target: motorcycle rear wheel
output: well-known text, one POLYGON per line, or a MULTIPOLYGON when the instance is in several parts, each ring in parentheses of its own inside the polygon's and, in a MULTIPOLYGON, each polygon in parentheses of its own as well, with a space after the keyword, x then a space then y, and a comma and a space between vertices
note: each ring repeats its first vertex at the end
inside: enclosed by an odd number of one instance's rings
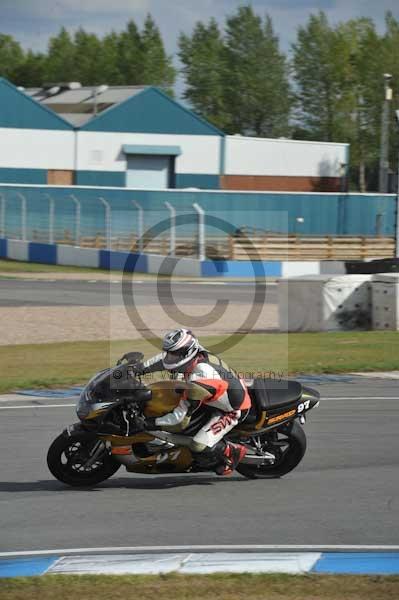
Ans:
POLYGON ((48 450, 47 459, 48 468, 54 477, 60 481, 74 487, 91 487, 105 480, 110 477, 118 470, 121 465, 110 456, 104 446, 104 451, 96 460, 93 465, 89 466, 85 465, 90 458, 90 454, 98 443, 103 443, 90 434, 80 433, 68 437, 63 434, 59 435, 53 442, 48 450))
MULTIPOLYGON (((276 462, 273 464, 262 465, 262 466, 246 464, 239 464, 236 469, 241 474, 249 479, 264 479, 279 478, 291 471, 299 464, 305 454, 307 445, 305 431, 295 420, 293 423, 278 430, 278 444, 286 442, 286 449, 282 451, 281 446, 276 444, 275 448, 276 452, 276 462)), ((273 441, 266 447, 270 452, 274 452, 273 441)), ((263 436, 266 442, 267 435, 263 436)))

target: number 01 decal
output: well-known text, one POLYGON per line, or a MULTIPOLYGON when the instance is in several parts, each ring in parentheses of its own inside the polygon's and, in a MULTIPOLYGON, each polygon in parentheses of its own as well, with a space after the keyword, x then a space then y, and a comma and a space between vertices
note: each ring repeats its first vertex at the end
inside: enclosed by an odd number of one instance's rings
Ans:
POLYGON ((304 411, 304 410, 308 410, 310 406, 310 400, 305 400, 303 403, 299 404, 297 408, 297 412, 300 413, 304 411))

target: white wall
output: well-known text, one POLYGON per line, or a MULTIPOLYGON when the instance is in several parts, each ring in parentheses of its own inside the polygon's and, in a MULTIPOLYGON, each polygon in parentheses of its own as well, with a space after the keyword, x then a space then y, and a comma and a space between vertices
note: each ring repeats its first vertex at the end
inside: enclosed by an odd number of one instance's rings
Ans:
POLYGON ((258 138, 238 136, 227 136, 225 152, 225 175, 290 176, 323 177, 340 177, 340 163, 348 163, 348 144, 330 143, 258 138))
POLYGON ((26 129, 0 128, 0 168, 12 168, 70 170, 74 169, 74 131, 69 131, 26 129))
POLYGON ((176 157, 176 173, 182 174, 186 173, 199 174, 219 174, 219 156, 220 136, 200 136, 157 134, 120 133, 78 131, 77 170, 103 171, 127 171, 126 156, 121 149, 124 144, 139 145, 159 145, 180 146, 183 155, 176 157))

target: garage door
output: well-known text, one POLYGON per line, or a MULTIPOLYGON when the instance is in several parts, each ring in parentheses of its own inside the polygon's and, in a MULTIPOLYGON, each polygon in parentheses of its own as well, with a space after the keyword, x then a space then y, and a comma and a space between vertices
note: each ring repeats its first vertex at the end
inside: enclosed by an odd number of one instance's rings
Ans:
POLYGON ((165 189, 169 187, 170 160, 170 156, 129 155, 127 158, 127 164, 126 187, 146 189, 165 189))

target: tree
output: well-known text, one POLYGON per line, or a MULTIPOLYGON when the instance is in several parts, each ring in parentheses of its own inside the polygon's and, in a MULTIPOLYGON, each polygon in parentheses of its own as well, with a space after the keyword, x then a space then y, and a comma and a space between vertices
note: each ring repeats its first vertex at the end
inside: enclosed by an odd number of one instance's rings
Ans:
POLYGON ((222 129, 227 125, 227 116, 225 111, 223 82, 224 68, 224 43, 216 21, 212 18, 207 26, 199 21, 195 27, 191 36, 182 33, 179 38, 179 57, 183 65, 182 71, 185 77, 186 87, 183 95, 190 103, 197 113, 222 129))
POLYGON ((82 83, 82 85, 98 85, 105 82, 104 75, 101 69, 101 63, 99 60, 102 48, 102 44, 95 34, 88 33, 81 28, 75 33, 74 40, 74 58, 75 62, 74 79, 82 83))
MULTIPOLYGON (((386 13, 386 31, 381 40, 382 52, 383 72, 392 74, 392 78, 394 93, 392 107, 394 109, 399 109, 399 97, 398 93, 399 87, 399 21, 393 17, 392 12, 386 13)), ((395 118, 395 114, 393 110, 391 114, 391 130, 392 134, 390 137, 391 141, 390 148, 390 164, 393 171, 396 172, 396 168, 399 150, 399 144, 398 123, 395 118)), ((380 78, 380 90, 381 88, 381 76, 380 78)))
POLYGON ((372 179, 378 163, 380 148, 381 107, 383 99, 383 66, 381 40, 376 31, 373 20, 365 18, 359 18, 338 25, 336 29, 337 36, 341 38, 341 49, 340 56, 341 68, 340 77, 341 95, 337 103, 337 127, 336 136, 337 140, 349 142, 351 150, 351 166, 356 185, 362 192, 366 190, 372 179))
POLYGON ((229 119, 227 126, 227 132, 274 137, 287 134, 289 127, 288 123, 290 104, 290 97, 287 67, 285 57, 279 50, 278 39, 274 34, 271 19, 267 16, 264 22, 255 14, 250 6, 239 7, 237 14, 227 18, 225 44, 224 100, 229 119))
POLYGON ((48 51, 45 69, 45 74, 48 82, 71 81, 76 80, 77 65, 76 62, 75 47, 70 35, 66 29, 62 27, 58 35, 49 39, 48 51))
POLYGON ((340 99, 341 89, 339 72, 340 66, 340 45, 335 31, 329 24, 325 14, 321 12, 317 15, 311 15, 307 25, 299 28, 296 42, 293 46, 293 56, 294 78, 296 86, 297 116, 302 126, 314 140, 334 141, 336 137, 337 103, 340 99))
POLYGON ((118 66, 123 84, 128 85, 141 85, 143 80, 143 52, 140 34, 138 29, 134 21, 130 20, 127 25, 127 29, 119 35, 118 48, 118 66))
POLYGON ((112 32, 103 38, 97 61, 99 70, 102 74, 102 81, 110 85, 122 85, 124 82, 124 77, 121 71, 119 59, 120 54, 119 37, 115 32, 112 32))
POLYGON ((321 12, 317 15, 311 15, 306 26, 299 29, 297 41, 293 46, 294 77, 296 85, 297 117, 302 128, 301 134, 311 139, 350 143, 352 184, 363 192, 370 186, 375 189, 379 155, 381 112, 383 97, 383 74, 387 69, 384 59, 382 40, 376 31, 373 21, 367 18, 353 19, 332 27, 328 22, 325 14, 321 12))
POLYGON ((24 53, 19 43, 14 40, 12 36, 0 33, 0 76, 5 78, 17 84, 18 84, 17 77, 17 73, 24 60, 24 53))
POLYGON ((46 58, 44 54, 39 53, 35 53, 30 50, 28 50, 22 63, 17 66, 15 72, 15 83, 21 86, 28 87, 40 87, 45 79, 45 70, 46 58))
POLYGON ((171 95, 173 95, 173 86, 175 79, 176 72, 172 64, 172 59, 166 55, 161 35, 159 30, 151 16, 148 14, 141 34, 142 70, 142 78, 141 83, 145 85, 156 85, 162 88, 171 95))

